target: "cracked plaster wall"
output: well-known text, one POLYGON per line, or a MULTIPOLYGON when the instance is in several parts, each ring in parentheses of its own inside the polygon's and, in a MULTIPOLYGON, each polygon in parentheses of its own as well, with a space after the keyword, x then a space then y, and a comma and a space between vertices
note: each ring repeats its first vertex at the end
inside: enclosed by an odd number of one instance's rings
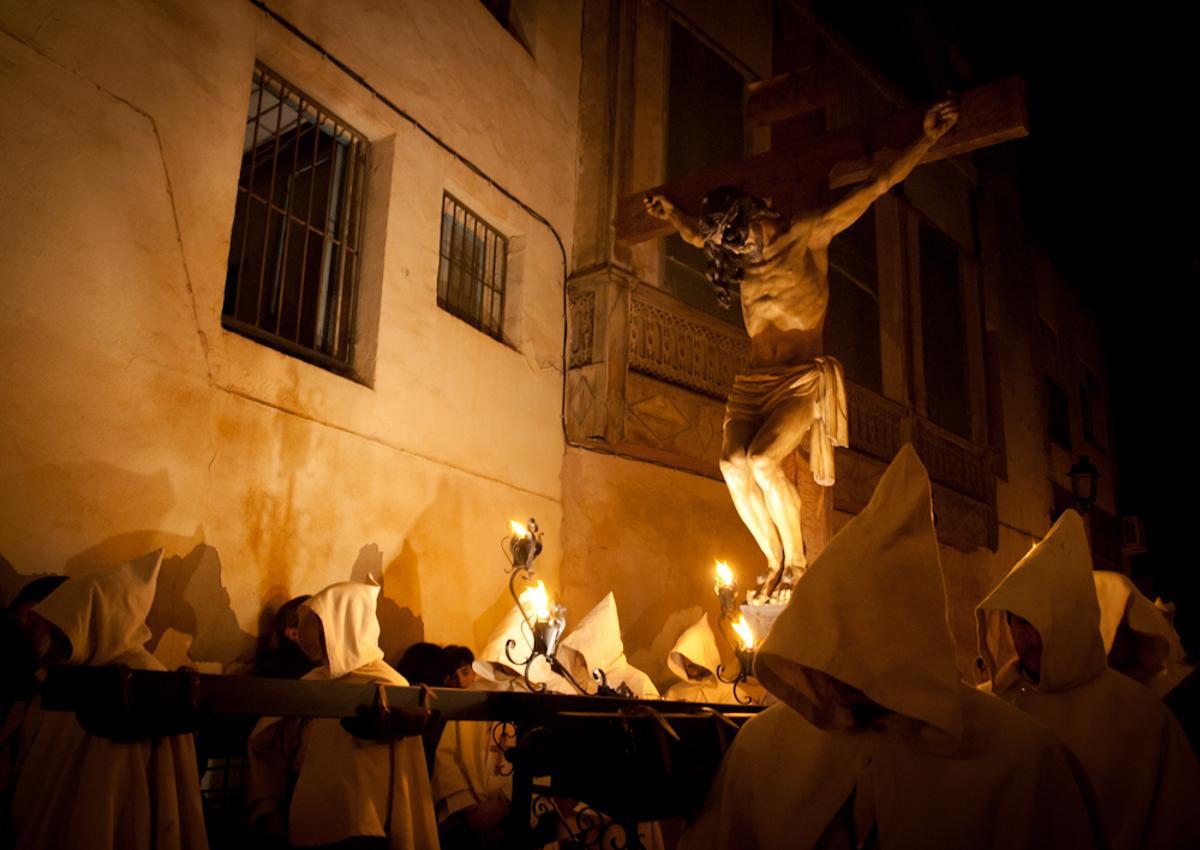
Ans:
MULTIPOLYGON (((102 568, 162 545, 179 570, 178 605, 158 618, 226 664, 258 629, 263 605, 367 572, 382 574, 385 596, 410 637, 479 644, 506 609, 499 541, 508 518, 534 515, 548 532, 542 572, 553 584, 560 564, 562 261, 552 234, 482 178, 245 0, 93 3, 0 1, 0 83, 8 124, 0 137, 0 252, 5 258, 0 303, 0 407, 0 550, 12 565, 0 575, 2 602, 31 574, 102 568), (220 317, 246 105, 255 58, 336 111, 375 143, 369 185, 364 288, 378 291, 378 303, 361 307, 379 326, 368 386, 339 377, 221 329, 220 317), (436 308, 437 246, 443 189, 452 191, 514 240, 504 346, 436 308), (195 616, 204 606, 224 606, 234 617, 195 616)), ((569 236, 573 208, 580 14, 577 2, 540 3, 529 52, 472 0, 395 5, 297 3, 268 4, 569 236)))

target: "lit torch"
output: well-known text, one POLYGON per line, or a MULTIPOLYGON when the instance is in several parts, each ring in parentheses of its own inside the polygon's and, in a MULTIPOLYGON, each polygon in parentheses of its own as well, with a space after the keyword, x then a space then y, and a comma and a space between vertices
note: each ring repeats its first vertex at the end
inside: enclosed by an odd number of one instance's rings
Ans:
POLYGON ((558 603, 551 603, 543 581, 539 580, 536 586, 530 587, 520 595, 523 608, 526 604, 533 610, 534 620, 532 627, 534 642, 534 653, 546 656, 548 660, 553 661, 559 640, 565 628, 565 619, 566 607, 558 603))
POLYGON ((532 574, 534 561, 541 552, 543 547, 541 536, 535 519, 529 518, 528 525, 512 519, 509 523, 511 535, 508 540, 508 546, 511 557, 511 562, 514 569, 523 569, 532 574))
MULTIPOLYGON (((755 655, 755 637, 749 624, 740 612, 738 617, 731 621, 731 625, 737 636, 740 646, 735 652, 740 670, 738 677, 739 682, 750 676, 752 673, 755 655)), ((735 684, 735 700, 738 698, 735 684)))
POLYGON ((744 615, 739 614, 737 619, 731 621, 731 625, 738 638, 741 650, 748 652, 754 650, 755 638, 749 624, 745 619, 744 615))
POLYGON ((721 611, 723 616, 729 616, 736 610, 737 604, 736 599, 738 588, 736 580, 731 570, 726 562, 717 559, 715 566, 715 576, 714 589, 719 598, 721 611))

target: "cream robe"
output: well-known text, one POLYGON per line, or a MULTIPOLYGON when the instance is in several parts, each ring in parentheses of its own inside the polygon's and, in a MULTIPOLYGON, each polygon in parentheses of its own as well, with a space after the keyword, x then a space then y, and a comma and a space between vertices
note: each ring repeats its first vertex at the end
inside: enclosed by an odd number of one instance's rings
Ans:
POLYGON ((1096 843, 1082 794, 1062 749, 1050 734, 1000 702, 986 698, 960 682, 955 667, 927 474, 910 445, 904 447, 880 480, 871 502, 834 537, 798 582, 790 602, 761 645, 755 664, 756 677, 781 701, 745 723, 726 756, 700 816, 686 831, 680 848, 834 848, 874 841, 879 848, 1088 848, 1096 843), (831 689, 831 679, 853 687, 890 712, 864 728, 856 723, 831 689))
POLYGON ((433 792, 439 822, 459 811, 473 807, 489 798, 498 796, 511 801, 512 793, 511 770, 504 757, 500 742, 495 739, 499 725, 480 721, 452 721, 447 724, 438 746, 432 781, 433 792))
POLYGON ((1100 608, 1100 630, 1105 652, 1111 652, 1119 628, 1123 623, 1133 635, 1136 643, 1137 666, 1119 671, 1142 683, 1162 699, 1194 669, 1186 663, 1186 655, 1179 638, 1171 624, 1157 606, 1143 595, 1127 576, 1111 571, 1097 570, 1092 573, 1100 608))
POLYGON ((703 614, 698 621, 684 631, 668 655, 667 666, 681 681, 671 686, 664 697, 669 700, 708 703, 735 703, 732 685, 721 681, 717 677, 716 672, 721 663, 720 655, 713 632, 709 624, 707 614, 703 614), (706 675, 698 679, 688 677, 685 660, 705 669, 706 675))
POLYGON ((1033 548, 977 608, 980 650, 991 680, 981 687, 1039 720, 1060 738, 1083 766, 1112 849, 1200 847, 1200 769, 1178 722, 1150 691, 1108 667, 1100 630, 1100 612, 1093 581, 1089 546, 1081 516, 1069 510, 1061 516, 1044 539, 1033 548), (1028 620, 1040 633, 1043 646, 1039 681, 1035 684, 1022 676, 1006 620, 1006 611, 1028 620))
POLYGON ((561 643, 558 658, 585 688, 594 689, 595 683, 591 676, 592 670, 599 668, 604 671, 609 686, 615 689, 623 684, 628 685, 635 698, 656 699, 661 695, 648 675, 627 662, 620 632, 619 618, 614 596, 610 591, 588 614, 584 616, 561 643))
MULTIPOLYGON (((43 711, 36 698, 30 705, 21 730, 22 749, 13 801, 13 819, 17 848, 55 848, 59 850, 168 850, 207 847, 194 743, 191 734, 124 743, 89 735, 80 727, 73 713, 43 711)), ((143 647, 151 636, 145 621, 154 598, 162 555, 161 550, 121 566, 69 579, 32 610, 61 630, 71 643, 68 665, 97 666, 122 663, 140 671, 165 669, 143 647)))
MULTIPOLYGON (((255 815, 282 804, 287 754, 295 750, 295 763, 299 771, 288 814, 289 841, 295 846, 324 845, 359 836, 388 837, 390 847, 405 850, 438 847, 437 829, 422 743, 419 736, 381 743, 358 739, 344 730, 337 718, 315 718, 301 724, 265 717, 256 727, 249 741, 251 774, 248 804, 255 815), (288 739, 296 728, 301 729, 299 749, 288 739)), ((379 587, 348 582, 332 585, 311 598, 304 606, 321 618, 328 661, 302 678, 308 681, 408 685, 407 681, 383 660, 376 609, 379 587)))
MULTIPOLYGON (((514 606, 496 628, 486 642, 473 664, 476 674, 496 689, 507 690, 527 690, 524 680, 524 664, 517 664, 530 657, 533 646, 533 636, 522 614, 522 606, 531 620, 534 615, 529 588, 519 595, 521 607, 514 606), (513 643, 511 661, 506 648, 510 639, 513 643)), ((529 667, 529 680, 536 685, 545 685, 547 690, 554 693, 573 694, 579 693, 564 678, 553 672, 544 657, 539 657, 529 667)))

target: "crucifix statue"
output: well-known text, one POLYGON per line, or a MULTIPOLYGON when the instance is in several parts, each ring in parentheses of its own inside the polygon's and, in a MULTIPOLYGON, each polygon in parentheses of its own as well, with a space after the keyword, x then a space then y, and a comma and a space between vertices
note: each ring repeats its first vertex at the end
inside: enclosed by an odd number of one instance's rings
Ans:
POLYGON ((738 513, 768 560, 768 574, 756 596, 758 602, 772 599, 781 586, 789 585, 808 567, 802 538, 800 494, 784 470, 784 462, 808 435, 810 464, 815 483, 829 488, 834 482, 833 447, 847 445, 846 399, 841 364, 823 353, 823 326, 828 306, 828 251, 831 240, 858 220, 874 201, 904 179, 958 119, 958 106, 947 100, 927 110, 920 136, 889 163, 832 205, 784 215, 764 199, 727 185, 705 194, 698 219, 688 216, 663 194, 646 194, 642 200, 648 213, 669 223, 688 244, 704 249, 710 262, 708 276, 723 306, 730 307, 734 292, 740 291, 741 308, 751 347, 749 369, 736 377, 726 405, 720 468, 738 513))

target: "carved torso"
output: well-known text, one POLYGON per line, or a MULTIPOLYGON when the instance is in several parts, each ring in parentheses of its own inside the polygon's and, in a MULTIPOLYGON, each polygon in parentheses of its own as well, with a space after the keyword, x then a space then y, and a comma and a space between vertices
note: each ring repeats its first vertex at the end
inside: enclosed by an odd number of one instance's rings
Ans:
POLYGON ((809 222, 799 221, 766 241, 760 261, 747 263, 741 289, 743 318, 751 341, 751 367, 795 365, 810 361, 822 352, 823 325, 828 303, 828 246, 813 247, 812 242, 813 228, 809 222))

